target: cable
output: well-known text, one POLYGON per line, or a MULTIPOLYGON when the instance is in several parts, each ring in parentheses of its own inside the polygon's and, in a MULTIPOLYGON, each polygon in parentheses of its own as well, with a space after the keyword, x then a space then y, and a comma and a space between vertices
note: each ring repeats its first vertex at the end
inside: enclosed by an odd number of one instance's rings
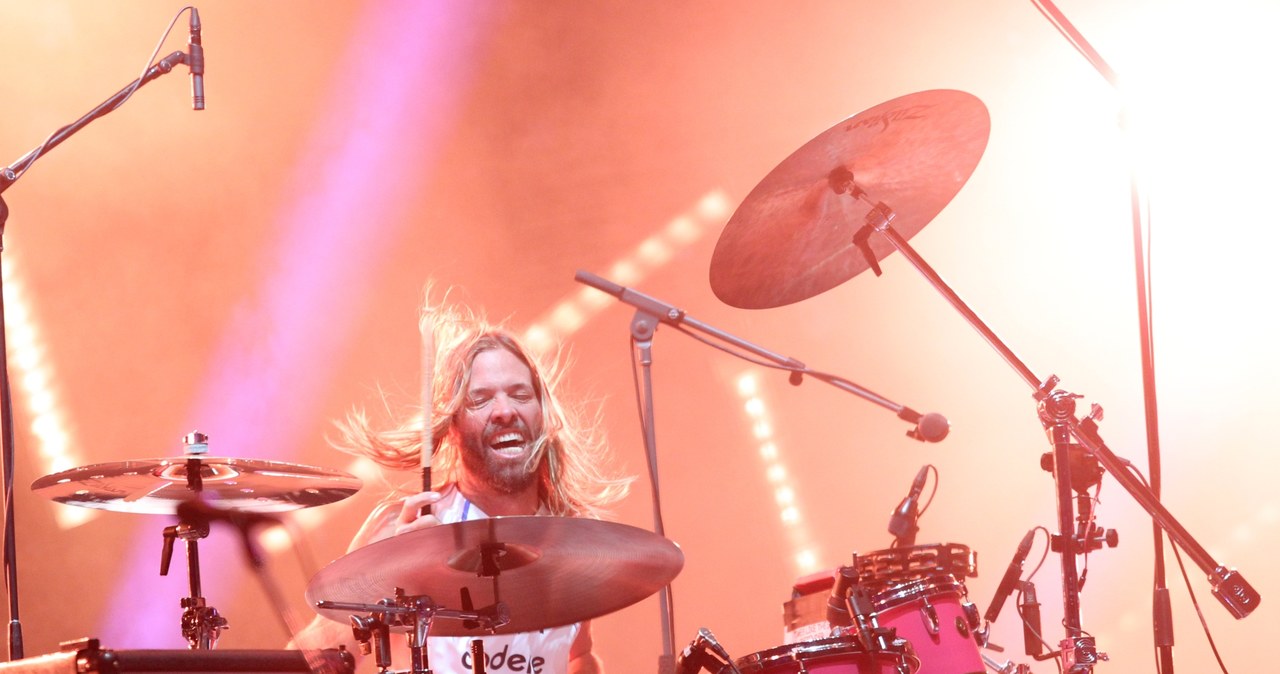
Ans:
MULTIPOLYGON (((144 82, 148 71, 152 66, 164 43, 168 38, 177 22, 184 12, 192 10, 192 6, 188 5, 182 8, 173 18, 154 48, 142 70, 142 74, 135 81, 128 94, 103 114, 119 108, 124 105, 144 82)), ((15 182, 23 176, 43 153, 52 140, 68 128, 67 124, 54 131, 36 148, 20 158, 16 164, 21 164, 22 168, 14 173, 9 180, 10 183, 15 182)))

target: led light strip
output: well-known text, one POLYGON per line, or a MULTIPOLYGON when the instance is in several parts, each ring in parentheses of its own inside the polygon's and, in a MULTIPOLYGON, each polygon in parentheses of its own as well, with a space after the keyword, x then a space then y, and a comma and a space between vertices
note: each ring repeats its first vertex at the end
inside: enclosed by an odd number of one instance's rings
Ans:
POLYGON ((774 497, 779 509, 779 517, 790 539, 797 575, 807 575, 817 570, 821 556, 814 546, 796 497, 796 490, 779 450, 769 418, 767 406, 760 394, 758 377, 752 371, 739 376, 737 380, 737 393, 743 401, 745 411, 752 425, 753 436, 759 443, 759 454, 763 463, 766 479, 773 488, 774 497))
MULTIPOLYGON (((701 238, 711 226, 723 224, 729 212, 730 202, 722 190, 713 190, 702 197, 693 208, 670 221, 665 228, 642 241, 630 255, 615 262, 606 276, 619 285, 629 286, 634 285, 646 278, 651 272, 667 263, 678 249, 689 246, 701 238)), ((587 321, 617 301, 606 294, 590 287, 584 287, 561 300, 525 331, 524 342, 532 349, 542 354, 581 328, 587 321)))
MULTIPOLYGON (((17 382, 31 419, 30 431, 38 446, 38 458, 41 464, 37 474, 50 474, 73 468, 81 464, 80 458, 72 449, 71 435, 64 420, 64 414, 54 386, 55 379, 52 364, 45 361, 43 339, 31 313, 24 292, 24 287, 12 269, 12 263, 7 260, 3 268, 6 339, 12 381, 17 382)), ((52 509, 55 520, 60 529, 69 529, 94 519, 100 512, 94 509, 62 506, 52 509)))

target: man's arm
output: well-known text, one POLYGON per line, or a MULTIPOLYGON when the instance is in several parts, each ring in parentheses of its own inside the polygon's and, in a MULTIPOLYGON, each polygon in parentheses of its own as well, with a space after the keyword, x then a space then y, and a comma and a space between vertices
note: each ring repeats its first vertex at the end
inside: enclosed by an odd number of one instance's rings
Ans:
POLYGON ((568 674, 603 674, 603 667, 601 661, 592 651, 593 646, 590 621, 582 621, 579 631, 570 649, 568 668, 568 674))

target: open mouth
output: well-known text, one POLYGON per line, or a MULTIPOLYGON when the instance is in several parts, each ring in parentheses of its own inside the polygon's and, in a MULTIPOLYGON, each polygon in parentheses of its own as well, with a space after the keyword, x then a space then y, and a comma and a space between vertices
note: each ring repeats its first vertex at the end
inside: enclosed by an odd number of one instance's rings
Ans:
POLYGON ((489 444, 492 449, 504 454, 514 454, 520 452, 525 447, 526 441, 522 433, 515 431, 507 431, 498 434, 491 440, 489 444))

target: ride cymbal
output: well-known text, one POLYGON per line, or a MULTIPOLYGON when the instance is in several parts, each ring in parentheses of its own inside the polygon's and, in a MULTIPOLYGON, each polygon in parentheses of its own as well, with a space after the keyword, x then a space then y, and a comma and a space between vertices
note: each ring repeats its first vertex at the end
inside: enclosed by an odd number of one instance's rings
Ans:
POLYGON ((709 281, 717 297, 734 307, 756 309, 778 307, 812 297, 851 279, 895 249, 880 236, 866 236, 862 248, 854 243, 874 205, 883 204, 894 213, 890 226, 906 240, 919 231, 949 203, 971 175, 986 147, 991 123, 984 103, 969 93, 953 90, 930 90, 897 98, 850 117, 812 139, 774 168, 748 195, 726 225, 712 256, 709 281), (850 196, 846 179, 851 179, 865 199, 850 196))
MULTIPOLYGON (((619 610, 647 597, 669 583, 680 572, 685 558, 676 544, 652 532, 622 524, 583 518, 531 516, 523 517, 499 517, 434 526, 378 541, 337 559, 315 575, 307 587, 306 598, 313 607, 318 601, 371 605, 395 596, 396 587, 409 596, 426 596, 439 606, 454 609, 464 608, 463 592, 477 610, 501 602, 506 606, 511 621, 493 631, 498 634, 525 632, 575 623, 619 610)), ((437 619, 431 622, 431 636, 471 636, 480 631, 459 620, 437 619)), ((316 609, 322 616, 344 623, 349 622, 350 610, 316 609)))

